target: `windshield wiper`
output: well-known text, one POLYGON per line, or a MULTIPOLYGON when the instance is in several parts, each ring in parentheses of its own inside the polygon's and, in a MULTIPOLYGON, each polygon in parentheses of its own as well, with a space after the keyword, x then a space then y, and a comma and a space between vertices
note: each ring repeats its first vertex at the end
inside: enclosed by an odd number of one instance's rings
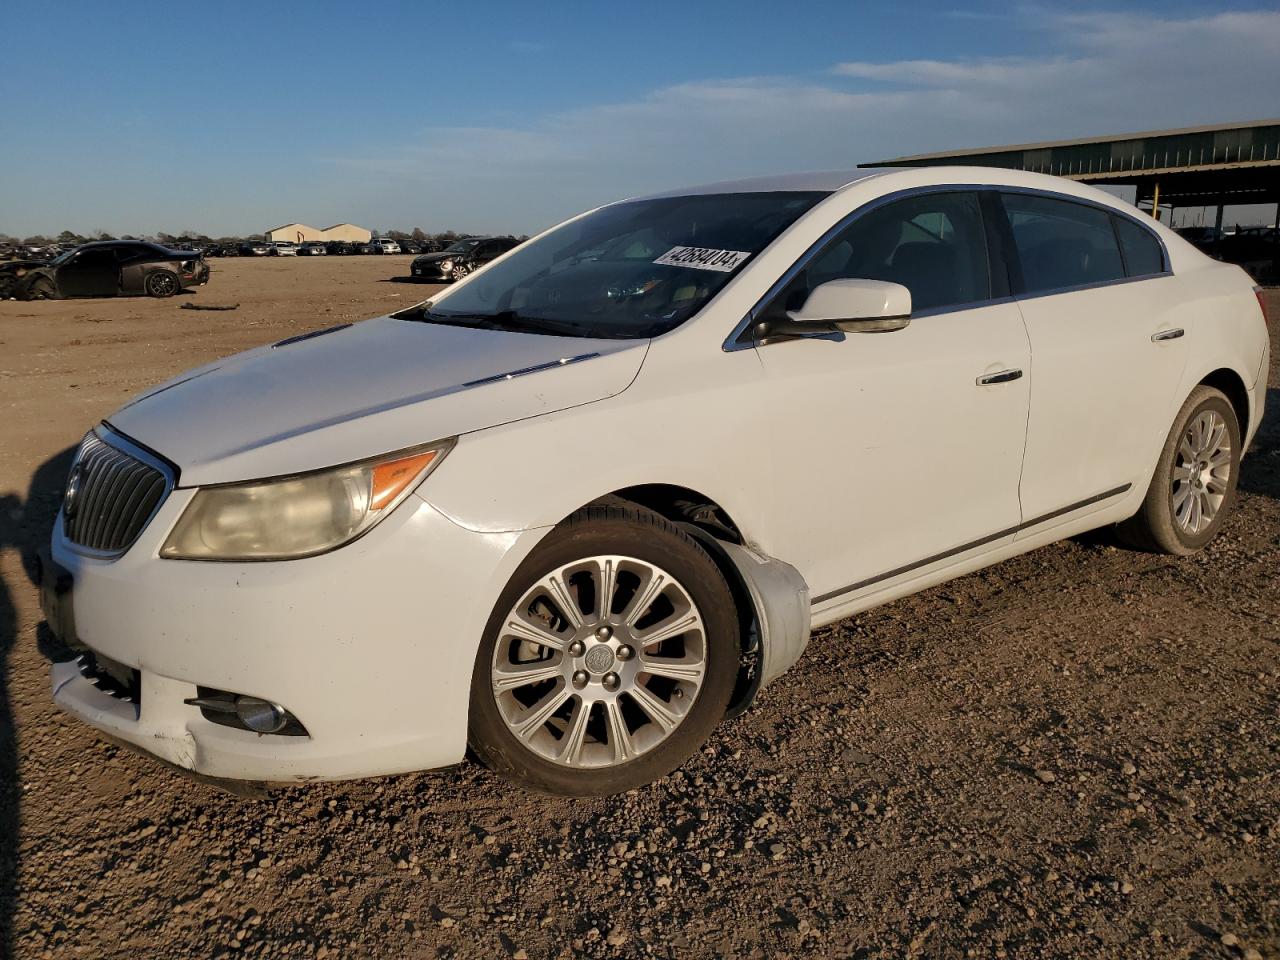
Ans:
POLYGON ((572 337, 609 337, 609 331, 576 322, 537 317, 525 317, 513 310, 505 310, 492 313, 472 313, 444 314, 427 309, 418 311, 416 315, 403 317, 425 322, 494 330, 572 337))

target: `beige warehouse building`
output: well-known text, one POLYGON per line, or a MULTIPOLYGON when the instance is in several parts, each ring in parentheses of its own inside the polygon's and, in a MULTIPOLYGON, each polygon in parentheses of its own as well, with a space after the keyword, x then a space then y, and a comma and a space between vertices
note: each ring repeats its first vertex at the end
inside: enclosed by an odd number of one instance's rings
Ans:
POLYGON ((299 223, 290 223, 265 231, 265 238, 268 242, 285 241, 300 243, 315 241, 324 242, 336 240, 363 243, 368 242, 371 238, 371 231, 349 223, 340 223, 322 229, 299 223))

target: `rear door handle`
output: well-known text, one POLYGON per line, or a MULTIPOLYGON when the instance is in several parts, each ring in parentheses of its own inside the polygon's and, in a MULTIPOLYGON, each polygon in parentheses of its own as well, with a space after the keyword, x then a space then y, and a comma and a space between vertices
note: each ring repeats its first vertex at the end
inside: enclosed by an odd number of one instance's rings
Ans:
POLYGON ((1008 369, 999 372, 979 377, 976 381, 976 385, 988 385, 1004 383, 1019 380, 1023 375, 1022 369, 1008 369))
POLYGON ((1157 332, 1150 337, 1152 342, 1162 342, 1177 339, 1183 337, 1185 332, 1183 328, 1175 328, 1157 332))

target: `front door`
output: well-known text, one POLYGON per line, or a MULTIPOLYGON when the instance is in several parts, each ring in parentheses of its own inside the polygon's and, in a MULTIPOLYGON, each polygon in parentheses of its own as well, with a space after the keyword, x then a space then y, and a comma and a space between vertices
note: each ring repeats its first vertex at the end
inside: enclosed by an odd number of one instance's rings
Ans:
POLYGON ((57 283, 61 295, 71 297, 113 296, 119 291, 119 269, 114 248, 85 249, 75 254, 70 261, 57 269, 57 283))
POLYGON ((1018 490, 1028 411, 1030 350, 1018 307, 1003 298, 1002 276, 993 291, 982 208, 975 192, 933 192, 893 201, 860 217, 819 252, 765 310, 766 316, 797 308, 811 289, 830 279, 863 278, 900 282, 913 292, 911 324, 897 332, 783 340, 756 347, 779 414, 763 453, 773 466, 776 496, 770 551, 798 567, 810 585, 815 608, 828 608, 928 568, 1011 539, 1020 521, 1018 490))

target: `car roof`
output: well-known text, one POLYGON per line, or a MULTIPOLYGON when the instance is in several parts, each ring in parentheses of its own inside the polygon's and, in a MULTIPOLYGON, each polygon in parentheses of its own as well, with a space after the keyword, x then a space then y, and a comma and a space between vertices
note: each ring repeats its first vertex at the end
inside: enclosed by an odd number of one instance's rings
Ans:
POLYGON ((831 193, 865 180, 882 175, 886 171, 857 169, 853 170, 816 171, 721 181, 673 189, 637 197, 631 199, 655 199, 659 198, 724 193, 807 192, 824 192, 831 193))

